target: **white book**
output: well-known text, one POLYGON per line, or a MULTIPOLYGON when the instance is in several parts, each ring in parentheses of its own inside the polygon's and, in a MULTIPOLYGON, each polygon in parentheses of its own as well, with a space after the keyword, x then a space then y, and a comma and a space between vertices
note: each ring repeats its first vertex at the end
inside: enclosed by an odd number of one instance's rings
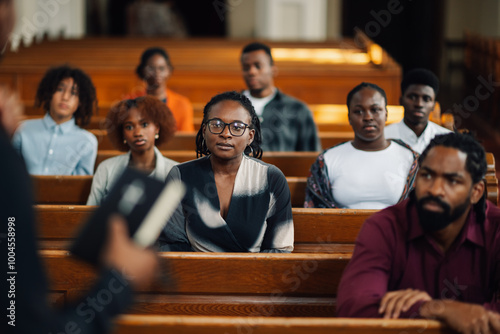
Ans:
POLYGON ((185 185, 180 181, 172 181, 167 184, 158 180, 151 178, 139 171, 128 168, 119 178, 108 195, 82 228, 77 235, 76 239, 71 248, 71 252, 76 256, 99 267, 100 253, 107 239, 109 217, 115 214, 122 215, 127 222, 130 235, 136 244, 145 248, 154 244, 167 222, 178 206, 185 193, 185 185))

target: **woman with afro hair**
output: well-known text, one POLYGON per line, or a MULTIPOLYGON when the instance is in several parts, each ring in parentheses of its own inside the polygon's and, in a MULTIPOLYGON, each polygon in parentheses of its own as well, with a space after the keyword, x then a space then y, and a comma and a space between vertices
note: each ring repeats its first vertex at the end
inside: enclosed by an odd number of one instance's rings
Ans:
POLYGON ((176 123, 172 114, 164 103, 152 97, 146 96, 122 101, 111 108, 106 118, 106 129, 110 140, 116 148, 128 153, 110 158, 100 163, 94 176, 87 205, 99 205, 103 199, 109 192, 114 183, 127 167, 132 167, 142 171, 155 178, 164 182, 171 168, 178 163, 163 156, 156 146, 166 142, 175 134, 176 123))
POLYGON ((49 69, 39 84, 35 99, 35 107, 43 107, 46 113, 44 118, 24 121, 13 136, 13 146, 23 158, 30 174, 41 175, 91 175, 94 169, 94 165, 97 153, 97 140, 94 135, 81 128, 89 123, 91 116, 97 107, 96 90, 89 76, 79 69, 64 65, 49 69))

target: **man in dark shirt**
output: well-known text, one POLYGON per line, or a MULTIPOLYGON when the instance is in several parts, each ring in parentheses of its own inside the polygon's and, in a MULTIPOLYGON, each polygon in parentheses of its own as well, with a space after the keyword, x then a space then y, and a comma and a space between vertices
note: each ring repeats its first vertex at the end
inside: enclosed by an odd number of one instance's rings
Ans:
POLYGON ((248 89, 243 92, 251 101, 261 122, 262 136, 262 150, 267 151, 321 151, 321 146, 316 127, 311 112, 304 103, 279 91, 274 85, 274 78, 277 74, 277 68, 272 57, 270 48, 266 45, 261 43, 251 43, 244 47, 241 58, 242 74, 248 89))
POLYGON ((452 133, 436 136, 421 155, 420 166, 411 198, 401 203, 376 213, 365 222, 358 236, 352 258, 343 275, 338 290, 338 315, 342 317, 430 317, 442 320, 455 330, 468 333, 481 333, 500 332, 499 302, 500 260, 500 209, 486 200, 486 192, 484 179, 487 168, 484 149, 469 135, 452 133))

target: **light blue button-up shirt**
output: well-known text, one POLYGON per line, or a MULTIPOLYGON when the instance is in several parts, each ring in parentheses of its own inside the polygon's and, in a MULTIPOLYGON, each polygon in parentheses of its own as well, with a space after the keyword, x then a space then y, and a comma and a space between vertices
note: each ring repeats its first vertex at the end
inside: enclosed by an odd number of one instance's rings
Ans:
POLYGON ((57 124, 48 113, 41 119, 28 120, 22 123, 14 135, 12 143, 14 147, 23 158, 30 174, 39 175, 92 175, 94 171, 94 166, 97 153, 97 140, 95 136, 89 132, 78 127, 75 122, 74 118, 61 124, 57 124))

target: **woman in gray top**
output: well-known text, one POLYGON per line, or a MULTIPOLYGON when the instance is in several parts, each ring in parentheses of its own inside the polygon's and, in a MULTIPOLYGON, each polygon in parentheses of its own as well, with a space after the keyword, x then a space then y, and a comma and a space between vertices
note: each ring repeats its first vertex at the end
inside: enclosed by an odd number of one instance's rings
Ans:
POLYGON ((106 126, 109 138, 116 148, 127 153, 106 160, 99 164, 93 179, 91 191, 86 205, 99 205, 126 167, 132 167, 143 171, 151 177, 164 181, 171 168, 178 163, 163 156, 156 146, 165 143, 174 135, 176 127, 175 119, 164 103, 150 96, 145 96, 130 100, 124 100, 111 108, 106 118, 106 126))

